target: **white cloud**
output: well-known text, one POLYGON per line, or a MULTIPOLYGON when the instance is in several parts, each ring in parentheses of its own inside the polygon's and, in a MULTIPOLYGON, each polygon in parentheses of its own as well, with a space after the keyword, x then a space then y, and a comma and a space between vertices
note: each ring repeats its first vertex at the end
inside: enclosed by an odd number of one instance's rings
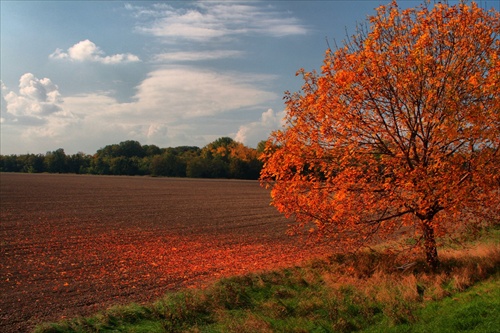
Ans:
POLYGON ((27 151, 35 152, 30 149, 37 149, 38 153, 57 148, 53 143, 62 142, 73 134, 75 129, 82 122, 79 117, 63 108, 64 101, 59 92, 58 87, 48 78, 39 79, 31 73, 26 73, 20 77, 18 92, 10 91, 6 86, 2 84, 2 93, 4 101, 2 111, 2 138, 1 145, 3 153, 6 148, 14 153, 23 153, 27 151))
MULTIPOLYGON (((151 72, 137 87, 137 92, 131 102, 121 103, 109 92, 103 91, 62 97, 59 93, 57 86, 48 78, 39 79, 29 73, 21 77, 18 92, 9 91, 4 85, 6 113, 2 110, 2 137, 1 148, 13 153, 24 153, 27 146, 31 152, 44 152, 62 147, 69 153, 80 151, 92 153, 105 145, 131 139, 136 140, 144 144, 155 144, 163 147, 183 145, 192 145, 203 146, 221 136, 227 136, 238 126, 236 121, 224 118, 231 111, 240 112, 262 108, 279 97, 265 88, 275 76, 251 74, 236 72, 217 72, 189 67, 180 67, 174 68, 164 67, 151 72)), ((264 121, 273 123, 273 119, 264 121)))
POLYGON ((229 111, 236 111, 243 108, 256 107, 277 97, 275 93, 268 92, 264 88, 270 80, 275 80, 274 76, 268 75, 249 74, 237 72, 224 73, 198 69, 193 67, 178 67, 174 68, 164 68, 151 72, 148 76, 138 87, 138 91, 136 95, 138 109, 150 116, 174 120, 214 115, 229 111))
POLYGON ((241 126, 235 136, 235 141, 236 141, 252 146, 256 146, 258 142, 267 139, 271 132, 280 128, 285 124, 283 120, 285 115, 284 111, 276 113, 271 109, 266 110, 268 111, 263 112, 259 121, 249 123, 241 126))
POLYGON ((81 41, 71 47, 65 52, 61 49, 56 49, 55 52, 48 56, 52 59, 66 59, 74 61, 85 62, 85 61, 96 62, 104 64, 115 64, 132 62, 136 62, 140 61, 139 57, 130 53, 124 54, 117 54, 109 56, 105 56, 105 53, 94 43, 87 39, 88 40, 81 41))
POLYGON ((17 118, 26 117, 33 117, 40 118, 44 116, 62 111, 61 106, 62 100, 57 85, 53 84, 50 79, 46 78, 39 79, 30 73, 26 73, 19 79, 19 93, 17 94, 12 91, 8 91, 7 87, 2 84, 2 91, 5 92, 4 98, 6 105, 6 112, 12 116, 17 118))
POLYGON ((154 57, 154 62, 183 62, 196 61, 209 60, 240 57, 243 55, 243 51, 231 50, 217 50, 215 51, 204 51, 200 52, 196 51, 192 52, 188 51, 171 52, 159 54, 154 57))
POLYGON ((125 9, 133 12, 135 17, 139 19, 142 18, 163 17, 165 11, 171 11, 175 8, 165 3, 155 3, 149 8, 144 7, 139 5, 133 5, 129 3, 125 3, 125 9))
POLYGON ((146 136, 147 134, 148 139, 155 141, 163 141, 162 138, 166 137, 168 133, 168 128, 166 124, 150 124, 147 130, 146 136))
POLYGON ((170 6, 159 7, 152 11, 140 6, 126 6, 126 8, 135 12, 137 16, 146 17, 151 14, 152 21, 138 26, 137 30, 170 40, 178 38, 199 41, 208 41, 215 38, 228 37, 245 34, 257 34, 278 37, 293 35, 302 35, 307 33, 308 29, 296 18, 288 16, 284 13, 275 10, 271 7, 259 7, 249 4, 241 4, 229 2, 212 2, 208 3, 196 2, 192 8, 174 8, 170 6))

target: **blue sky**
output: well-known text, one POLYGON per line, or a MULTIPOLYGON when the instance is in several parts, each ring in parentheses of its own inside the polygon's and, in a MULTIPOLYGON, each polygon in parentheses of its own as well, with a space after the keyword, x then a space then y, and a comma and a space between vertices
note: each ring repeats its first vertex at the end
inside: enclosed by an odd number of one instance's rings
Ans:
MULTIPOLYGON (((374 8, 390 1, 161 1, 7 1, 1 0, 1 154, 43 153, 61 148, 71 154, 80 151, 91 154, 106 145, 128 140, 165 147, 185 145, 203 146, 222 136, 228 136, 251 147, 268 137, 271 131, 280 128, 284 112, 283 91, 298 91, 303 79, 294 75, 299 68, 320 70, 327 45, 326 40, 339 43, 370 15, 374 14, 374 8)), ((479 2, 483 7, 500 9, 499 0, 479 2)), ((399 1, 400 7, 414 7, 421 1, 399 1)))

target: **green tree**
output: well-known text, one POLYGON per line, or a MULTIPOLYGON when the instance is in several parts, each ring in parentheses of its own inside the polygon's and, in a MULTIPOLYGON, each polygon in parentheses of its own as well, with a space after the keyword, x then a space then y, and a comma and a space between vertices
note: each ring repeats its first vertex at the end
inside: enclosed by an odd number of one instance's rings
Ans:
POLYGON ((187 162, 186 173, 187 177, 194 178, 227 178, 228 174, 228 164, 223 160, 219 157, 212 158, 200 156, 191 159, 187 162))
POLYGON ((45 161, 45 168, 48 172, 53 173, 66 173, 67 171, 67 162, 66 155, 64 151, 64 149, 60 148, 55 151, 46 153, 44 163, 45 161))
POLYGON ((17 161, 17 156, 15 155, 0 155, 0 171, 5 172, 18 172, 21 170, 18 166, 17 161))
POLYGON ((109 175, 110 173, 109 157, 104 157, 99 155, 99 150, 92 158, 90 164, 89 173, 99 175, 109 175))
POLYGON ((152 159, 151 168, 151 174, 155 176, 180 177, 186 177, 186 169, 187 163, 172 149, 168 149, 161 155, 157 155, 152 159))
POLYGON ((155 145, 143 145, 142 148, 145 155, 146 156, 150 156, 161 155, 162 153, 162 149, 155 145))
POLYGON ((78 152, 77 154, 72 154, 74 155, 67 156, 67 164, 68 166, 67 171, 71 173, 81 174, 85 174, 89 172, 89 169, 91 161, 91 156, 87 155, 86 154, 82 152, 78 152))
POLYGON ((21 172, 34 173, 39 173, 44 171, 45 167, 45 158, 43 155, 39 154, 35 155, 36 154, 28 154, 26 155, 22 155, 18 157, 17 158, 22 166, 21 172))
POLYGON ((130 158, 133 157, 143 157, 146 155, 144 150, 141 144, 137 141, 132 140, 128 140, 126 141, 120 142, 118 152, 118 156, 122 156, 130 158))

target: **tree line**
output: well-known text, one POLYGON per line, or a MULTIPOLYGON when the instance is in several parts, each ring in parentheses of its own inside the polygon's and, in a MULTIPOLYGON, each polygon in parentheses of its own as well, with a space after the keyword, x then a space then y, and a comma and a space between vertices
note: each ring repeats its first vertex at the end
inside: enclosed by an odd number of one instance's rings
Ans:
POLYGON ((262 162, 258 159, 265 145, 262 141, 256 149, 250 148, 228 137, 222 137, 201 148, 194 146, 182 146, 171 148, 161 148, 155 145, 142 145, 137 141, 129 140, 114 144, 108 145, 100 149, 93 155, 83 153, 71 154, 66 154, 62 148, 43 154, 0 155, 0 172, 46 173, 67 173, 105 175, 142 175, 176 177, 211 178, 258 179, 262 168, 262 162))

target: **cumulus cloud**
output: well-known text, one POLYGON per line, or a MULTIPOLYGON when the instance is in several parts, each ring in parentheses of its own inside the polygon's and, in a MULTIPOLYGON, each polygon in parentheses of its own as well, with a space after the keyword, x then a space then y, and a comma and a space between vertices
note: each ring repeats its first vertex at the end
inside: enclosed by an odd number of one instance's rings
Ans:
POLYGON ((199 41, 206 41, 216 38, 247 34, 257 34, 278 37, 293 35, 302 35, 308 33, 308 28, 300 23, 297 18, 289 16, 285 13, 275 10, 271 7, 258 7, 251 4, 245 4, 229 2, 209 2, 211 3, 195 2, 191 8, 174 8, 170 6, 158 7, 152 10, 139 6, 126 6, 126 8, 135 12, 138 17, 150 17, 154 19, 137 27, 137 30, 168 39, 183 39, 199 41))
POLYGON ((2 91, 5 92, 4 98, 6 105, 6 112, 12 116, 17 118, 24 117, 32 117, 39 118, 62 111, 61 106, 62 100, 57 86, 50 79, 46 78, 39 79, 31 73, 27 73, 22 75, 19 81, 19 92, 17 93, 10 91, 2 84, 2 91))
POLYGON ((20 77, 18 91, 13 91, 2 84, 2 94, 4 100, 2 104, 2 151, 6 150, 15 153, 24 153, 28 151, 42 152, 61 147, 57 142, 61 143, 75 133, 75 129, 79 126, 81 119, 71 112, 64 109, 64 101, 59 92, 59 87, 48 78, 37 78, 33 73, 26 73, 20 77))
POLYGON ((105 54, 99 47, 90 40, 86 39, 77 43, 71 47, 66 52, 63 50, 58 48, 48 57, 52 59, 65 59, 73 61, 83 62, 87 61, 92 62, 96 62, 104 64, 114 64, 134 62, 140 61, 139 57, 130 53, 107 56, 105 54))
POLYGON ((269 109, 262 113, 259 121, 253 122, 240 126, 238 131, 235 136, 235 141, 241 142, 247 145, 255 146, 259 141, 267 139, 267 138, 271 132, 280 128, 284 125, 283 119, 285 115, 284 111, 276 113, 273 109, 269 109))

